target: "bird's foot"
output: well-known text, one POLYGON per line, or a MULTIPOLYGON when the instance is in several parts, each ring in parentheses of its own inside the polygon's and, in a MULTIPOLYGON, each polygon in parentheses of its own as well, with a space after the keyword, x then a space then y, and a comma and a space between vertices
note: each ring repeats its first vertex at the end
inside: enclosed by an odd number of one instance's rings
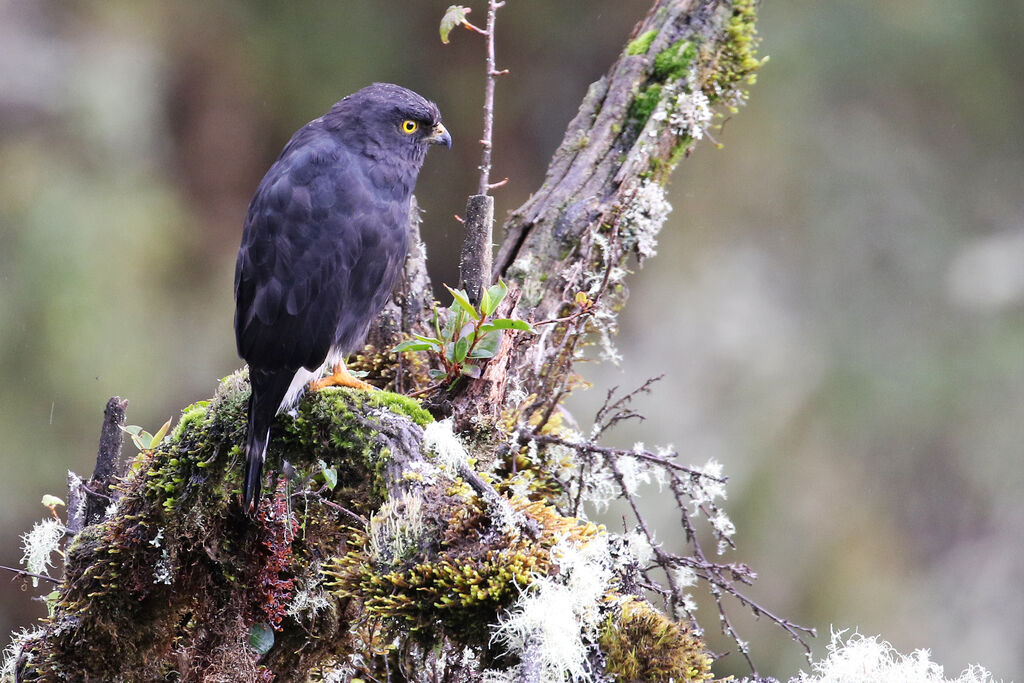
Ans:
POLYGON ((340 363, 333 366, 333 374, 318 380, 311 382, 309 386, 309 391, 318 391, 326 387, 333 386, 348 387, 366 391, 370 391, 376 389, 373 386, 351 375, 343 363, 340 363))

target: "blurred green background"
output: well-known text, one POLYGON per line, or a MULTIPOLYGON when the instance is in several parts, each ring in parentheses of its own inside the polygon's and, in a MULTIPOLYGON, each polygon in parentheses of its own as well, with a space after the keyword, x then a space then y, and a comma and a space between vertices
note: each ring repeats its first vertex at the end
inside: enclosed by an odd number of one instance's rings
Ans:
MULTIPOLYGON (((702 147, 679 167, 671 188, 673 212, 656 256, 635 276, 619 339, 625 363, 583 368, 595 387, 574 400, 584 422, 610 385, 635 386, 648 376, 666 374, 654 394, 638 403, 648 421, 612 435, 620 443, 674 444, 694 464, 715 457, 725 463, 739 548, 725 559, 751 564, 762 576, 750 593, 777 613, 819 629, 818 655, 832 626, 882 634, 904 652, 925 646, 951 673, 978 661, 1006 680, 1024 671, 1024 157, 1024 4, 951 0, 829 3, 801 0, 762 6, 763 53, 771 56, 746 108, 715 135, 726 148, 702 147)), ((153 429, 238 366, 233 343, 231 278, 241 224, 251 192, 290 134, 346 93, 379 79, 406 85, 437 101, 456 143, 450 153, 431 153, 418 188, 434 279, 453 283, 461 230, 454 218, 475 186, 482 93, 482 40, 464 31, 443 47, 435 29, 448 2, 370 0, 296 3, 231 0, 191 3, 0 0, 0 498, 0 564, 17 565, 21 534, 46 511, 37 503, 44 493, 65 494, 65 471, 90 472, 105 400, 114 394, 129 398, 129 422, 153 429)), ((497 194, 498 216, 519 205, 541 180, 546 162, 589 83, 603 73, 648 5, 647 0, 510 0, 499 16, 499 65, 512 70, 499 84, 494 179, 512 178, 497 194)), ((804 664, 798 646, 735 606, 732 613, 766 675, 788 676, 804 664)), ((0 634, 44 611, 16 581, 0 592, 0 634)), ((715 612, 701 606, 709 634, 717 630, 715 612)), ((678 543, 668 516, 660 538, 678 543)), ((744 671, 732 656, 717 673, 744 671)), ((475 1, 473 19, 483 23, 483 4, 475 1)))

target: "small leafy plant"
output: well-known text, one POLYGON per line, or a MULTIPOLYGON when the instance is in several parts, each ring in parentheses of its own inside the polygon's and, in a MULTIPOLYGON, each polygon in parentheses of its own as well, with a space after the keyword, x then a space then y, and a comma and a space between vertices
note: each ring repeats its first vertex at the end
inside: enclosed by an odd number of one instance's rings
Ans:
POLYGON ((435 336, 431 337, 413 334, 413 338, 394 347, 393 352, 409 352, 426 351, 439 366, 429 370, 429 376, 450 390, 461 377, 479 378, 481 374, 480 363, 494 356, 500 345, 504 331, 510 329, 533 332, 532 327, 526 321, 492 317, 507 293, 507 286, 503 281, 482 291, 479 309, 471 303, 465 291, 445 286, 454 298, 445 315, 440 313, 435 303, 432 319, 435 336))
POLYGON ((449 35, 454 28, 461 25, 467 29, 486 35, 486 31, 474 25, 468 21, 467 16, 471 11, 471 8, 459 5, 450 5, 443 16, 440 24, 439 31, 442 43, 446 44, 449 43, 449 35))
POLYGON ((155 434, 151 434, 139 426, 133 425, 121 426, 121 430, 130 435, 133 442, 140 452, 144 452, 153 450, 161 444, 165 437, 170 427, 172 419, 168 419, 155 434))

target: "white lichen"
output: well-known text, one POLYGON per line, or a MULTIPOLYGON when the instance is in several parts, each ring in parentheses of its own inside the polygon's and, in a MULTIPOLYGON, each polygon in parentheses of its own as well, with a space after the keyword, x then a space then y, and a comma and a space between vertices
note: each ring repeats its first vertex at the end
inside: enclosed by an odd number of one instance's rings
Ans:
MULTIPOLYGON (((69 502, 74 505, 74 509, 68 508, 68 519, 85 519, 86 506, 87 496, 83 495, 73 496, 69 496, 69 502)), ((82 492, 84 485, 82 478, 71 470, 67 470, 68 490, 82 492)))
POLYGON ((328 669, 322 669, 321 672, 323 683, 350 683, 354 678, 357 672, 356 666, 347 662, 334 665, 328 669))
POLYGON ((168 551, 165 547, 161 553, 160 557, 154 565, 153 572, 153 583, 169 585, 173 584, 173 566, 168 551))
POLYGON ((619 497, 621 493, 620 488, 611 469, 605 466, 597 466, 592 469, 582 482, 583 490, 581 496, 583 500, 593 505, 597 513, 601 513, 607 510, 611 502, 619 497))
POLYGON ((466 462, 468 456, 466 451, 454 431, 454 425, 451 417, 443 420, 430 423, 424 428, 423 443, 424 450, 435 455, 435 461, 438 466, 449 473, 456 473, 460 465, 466 462))
MULTIPOLYGON (((59 551, 59 544, 65 533, 65 527, 59 520, 52 518, 47 518, 35 523, 30 531, 22 535, 22 545, 24 554, 20 561, 25 565, 28 572, 41 575, 48 575, 47 569, 53 566, 51 559, 51 554, 59 551)), ((38 587, 39 579, 32 577, 33 587, 38 587)))
POLYGON ((673 580, 677 588, 685 588, 695 586, 698 579, 696 572, 690 567, 686 566, 677 566, 672 571, 673 580))
POLYGON ((692 468, 703 476, 697 476, 685 481, 684 486, 684 491, 690 498, 695 511, 704 505, 714 503, 718 499, 726 499, 727 495, 724 481, 722 464, 712 457, 702 466, 692 468))
POLYGON ((286 614, 305 626, 312 627, 318 615, 329 610, 331 603, 328 595, 322 586, 321 578, 322 578, 320 563, 314 561, 306 575, 309 579, 299 581, 295 592, 288 605, 286 614))
POLYGON ((0 681, 14 681, 18 660, 21 656, 27 642, 40 638, 46 633, 42 627, 38 627, 32 630, 20 629, 12 633, 11 642, 4 648, 2 666, 0 670, 0 681))
POLYGON ((709 519, 718 539, 717 551, 719 555, 723 554, 730 546, 729 540, 735 533, 736 529, 734 524, 722 508, 717 508, 709 519))
POLYGON ((647 179, 640 184, 632 198, 619 216, 621 233, 627 240, 627 245, 635 250, 640 260, 656 255, 657 237, 673 208, 666 198, 665 189, 660 183, 647 179))
POLYGON ((521 665, 516 665, 506 669, 486 669, 480 672, 480 679, 481 683, 516 683, 522 680, 521 665))
POLYGON ((505 398, 505 407, 514 407, 522 405, 528 397, 528 393, 522 385, 522 380, 518 377, 513 377, 510 381, 510 385, 505 398))
POLYGON ((655 555, 655 551, 647 537, 639 528, 623 535, 622 538, 625 541, 626 547, 633 559, 640 567, 645 567, 651 562, 655 555))
POLYGON ((692 70, 684 83, 668 83, 662 89, 659 101, 651 115, 647 128, 648 137, 658 138, 666 127, 678 138, 688 138, 693 141, 702 140, 714 115, 709 98, 700 87, 699 76, 696 70, 692 70))
MULTIPOLYGON (((491 641, 501 646, 509 653, 519 658, 528 658, 540 673, 540 681, 593 681, 594 677, 588 666, 588 644, 595 642, 603 614, 602 608, 613 574, 607 539, 601 537, 579 547, 564 541, 552 549, 552 558, 560 569, 555 576, 538 576, 520 596, 514 606, 500 617, 491 641)), ((492 676, 489 680, 503 680, 492 676)))
POLYGON ((368 550, 372 558, 377 562, 388 563, 398 561, 409 553, 417 548, 425 529, 422 511, 422 499, 415 494, 403 493, 398 497, 385 502, 370 520, 368 550))
POLYGON ((844 631, 833 631, 826 658, 812 664, 810 673, 800 672, 799 676, 791 679, 791 683, 995 683, 991 674, 984 668, 978 665, 972 665, 954 678, 946 678, 942 666, 930 660, 929 650, 919 649, 908 655, 901 654, 892 645, 876 636, 868 637, 855 633, 844 640, 844 631))
POLYGON ((404 476, 408 478, 413 478, 418 480, 425 485, 431 485, 436 483, 440 469, 432 463, 422 460, 417 460, 408 464, 404 476))
MULTIPOLYGON (((663 488, 667 480, 663 467, 644 459, 624 455, 616 458, 616 465, 619 470, 624 488, 631 495, 636 495, 642 485, 657 484, 659 489, 663 488)), ((633 451, 640 454, 646 453, 643 443, 636 443, 633 451)))
POLYGON ((704 137, 705 131, 713 116, 709 100, 702 90, 694 88, 691 92, 684 91, 675 96, 674 106, 669 116, 668 121, 673 133, 678 136, 687 136, 695 141, 700 140, 704 137))
POLYGON ((508 492, 512 498, 519 498, 524 500, 528 500, 532 491, 532 487, 535 483, 535 478, 524 473, 518 473, 507 480, 508 492))
POLYGON ((692 593, 687 592, 682 595, 682 602, 680 606, 684 613, 691 616, 698 610, 698 606, 692 593))

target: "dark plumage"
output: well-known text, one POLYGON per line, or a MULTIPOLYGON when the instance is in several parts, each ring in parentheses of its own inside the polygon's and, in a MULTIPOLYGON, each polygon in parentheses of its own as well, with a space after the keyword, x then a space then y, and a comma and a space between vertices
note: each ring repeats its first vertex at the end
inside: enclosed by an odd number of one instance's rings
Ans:
POLYGON ((277 413, 290 408, 327 363, 333 365, 336 373, 313 388, 334 384, 369 387, 348 375, 341 363, 345 355, 362 343, 370 324, 387 301, 406 257, 410 199, 429 144, 452 144, 436 106, 411 91, 395 85, 376 83, 344 98, 324 114, 295 133, 259 185, 248 211, 235 271, 235 328, 238 353, 248 364, 252 391, 245 447, 246 465, 243 494, 244 507, 251 509, 258 500, 270 427, 277 413))

